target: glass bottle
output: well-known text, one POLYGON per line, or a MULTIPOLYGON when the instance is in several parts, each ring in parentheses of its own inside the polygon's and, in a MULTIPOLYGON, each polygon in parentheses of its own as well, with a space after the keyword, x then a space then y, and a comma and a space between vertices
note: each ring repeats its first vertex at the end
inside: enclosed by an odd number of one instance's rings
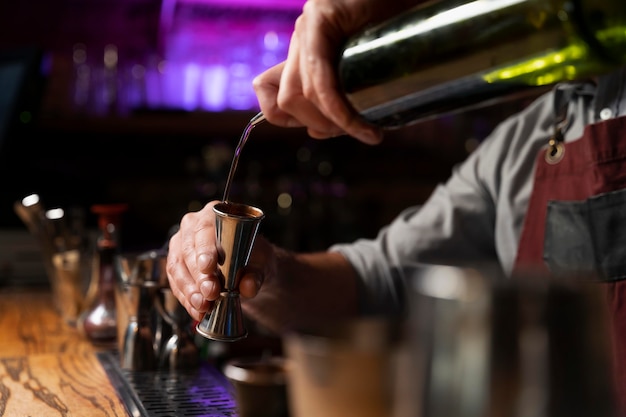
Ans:
POLYGON ((118 253, 118 244, 119 228, 122 214, 128 207, 124 204, 104 204, 92 206, 91 210, 98 216, 99 235, 96 244, 96 251, 93 259, 92 274, 87 296, 88 306, 79 318, 78 327, 87 338, 95 345, 114 348, 117 341, 117 324, 115 291, 117 283, 117 270, 115 264, 115 257, 118 253))
POLYGON ((547 86, 561 81, 581 79, 603 74, 626 62, 626 9, 622 0, 442 0, 427 2, 377 26, 369 28, 349 39, 339 58, 339 78, 349 103, 369 122, 383 127, 394 128, 443 114, 512 97, 517 93, 529 93, 529 87, 547 86))

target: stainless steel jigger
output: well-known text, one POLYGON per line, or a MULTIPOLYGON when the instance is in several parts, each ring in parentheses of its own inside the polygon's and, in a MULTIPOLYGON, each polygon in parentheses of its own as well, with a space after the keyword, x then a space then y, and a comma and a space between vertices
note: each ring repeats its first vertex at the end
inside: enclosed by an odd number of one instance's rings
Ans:
POLYGON ((242 268, 247 265, 252 247, 261 221, 264 217, 264 213, 260 209, 247 205, 224 201, 215 205, 213 209, 216 215, 216 234, 218 254, 218 274, 222 282, 222 291, 212 310, 206 314, 196 327, 198 333, 207 338, 220 341, 234 341, 247 337, 247 332, 243 320, 239 292, 239 285, 242 268))

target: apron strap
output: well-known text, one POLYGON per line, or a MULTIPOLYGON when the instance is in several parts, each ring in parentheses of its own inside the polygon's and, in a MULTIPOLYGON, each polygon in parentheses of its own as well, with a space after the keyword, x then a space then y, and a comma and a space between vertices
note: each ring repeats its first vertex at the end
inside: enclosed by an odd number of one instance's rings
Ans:
POLYGON ((574 91, 574 88, 563 88, 563 84, 555 88, 553 105, 554 121, 553 126, 554 132, 549 140, 547 149, 544 157, 546 162, 551 165, 559 163, 562 159, 565 153, 564 138, 564 131, 568 129, 571 123, 567 116, 570 101, 574 91))

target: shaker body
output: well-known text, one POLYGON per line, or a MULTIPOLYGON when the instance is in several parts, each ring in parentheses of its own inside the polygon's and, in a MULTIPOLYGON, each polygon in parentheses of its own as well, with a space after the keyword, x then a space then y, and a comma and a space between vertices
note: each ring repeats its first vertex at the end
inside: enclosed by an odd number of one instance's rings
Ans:
POLYGON ((561 81, 581 79, 605 73, 626 62, 626 10, 620 0, 493 0, 477 1, 441 0, 422 4, 394 18, 354 36, 348 41, 339 59, 339 78, 349 103, 370 123, 389 128, 399 127, 443 114, 490 103, 531 91, 531 87, 547 86, 561 81))

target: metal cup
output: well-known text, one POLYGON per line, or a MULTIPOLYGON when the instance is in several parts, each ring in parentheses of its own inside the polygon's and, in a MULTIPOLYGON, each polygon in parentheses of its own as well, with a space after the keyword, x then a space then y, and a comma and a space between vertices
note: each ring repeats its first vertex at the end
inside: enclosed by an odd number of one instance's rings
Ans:
MULTIPOLYGON (((402 351, 402 324, 392 317, 376 317, 372 316, 332 322, 288 332, 284 335, 283 344, 288 364, 287 380, 289 411, 290 417, 342 417, 347 416, 376 417, 417 416, 408 413, 398 414, 394 412, 395 391, 404 387, 400 383, 398 365, 402 351)), ((412 386, 413 396, 418 391, 412 386)))
POLYGON ((81 253, 77 250, 72 250, 53 254, 52 259, 55 274, 51 280, 51 284, 55 307, 67 324, 71 326, 76 326, 77 320, 83 308, 82 277, 81 272, 81 253))
POLYGON ((285 417, 289 415, 287 395, 287 363, 285 359, 277 356, 271 357, 242 357, 230 359, 224 366, 223 373, 232 384, 234 388, 237 411, 239 417, 285 417))
POLYGON ((154 250, 135 255, 131 254, 120 254, 115 258, 119 281, 116 290, 117 334, 118 347, 121 368, 131 370, 152 370, 157 368, 157 359, 159 348, 157 341, 157 335, 160 329, 154 329, 155 316, 154 312, 156 300, 159 290, 168 286, 165 269, 166 251, 154 250))
POLYGON ((239 294, 239 285, 242 268, 247 265, 257 232, 264 214, 260 209, 247 205, 228 202, 222 202, 215 205, 213 209, 216 215, 216 238, 218 253, 218 274, 222 283, 222 291, 212 310, 206 314, 196 327, 198 333, 207 338, 220 341, 235 341, 247 337, 247 332, 243 320, 239 294))
POLYGON ((505 279, 498 270, 486 265, 476 269, 434 265, 421 268, 409 276, 410 308, 407 336, 412 359, 406 369, 410 385, 418 388, 406 394, 406 409, 396 415, 473 417, 484 416, 615 416, 611 370, 612 354, 610 323, 604 290, 588 276, 557 277, 539 274, 515 275, 505 279))
POLYGON ((168 325, 171 330, 169 337, 161 342, 161 346, 158 352, 159 360, 158 367, 161 369, 168 369, 172 370, 193 368, 197 366, 199 359, 199 349, 194 343, 191 331, 191 327, 192 319, 179 301, 173 294, 170 288, 163 288, 155 301, 155 306, 163 323, 168 325))

